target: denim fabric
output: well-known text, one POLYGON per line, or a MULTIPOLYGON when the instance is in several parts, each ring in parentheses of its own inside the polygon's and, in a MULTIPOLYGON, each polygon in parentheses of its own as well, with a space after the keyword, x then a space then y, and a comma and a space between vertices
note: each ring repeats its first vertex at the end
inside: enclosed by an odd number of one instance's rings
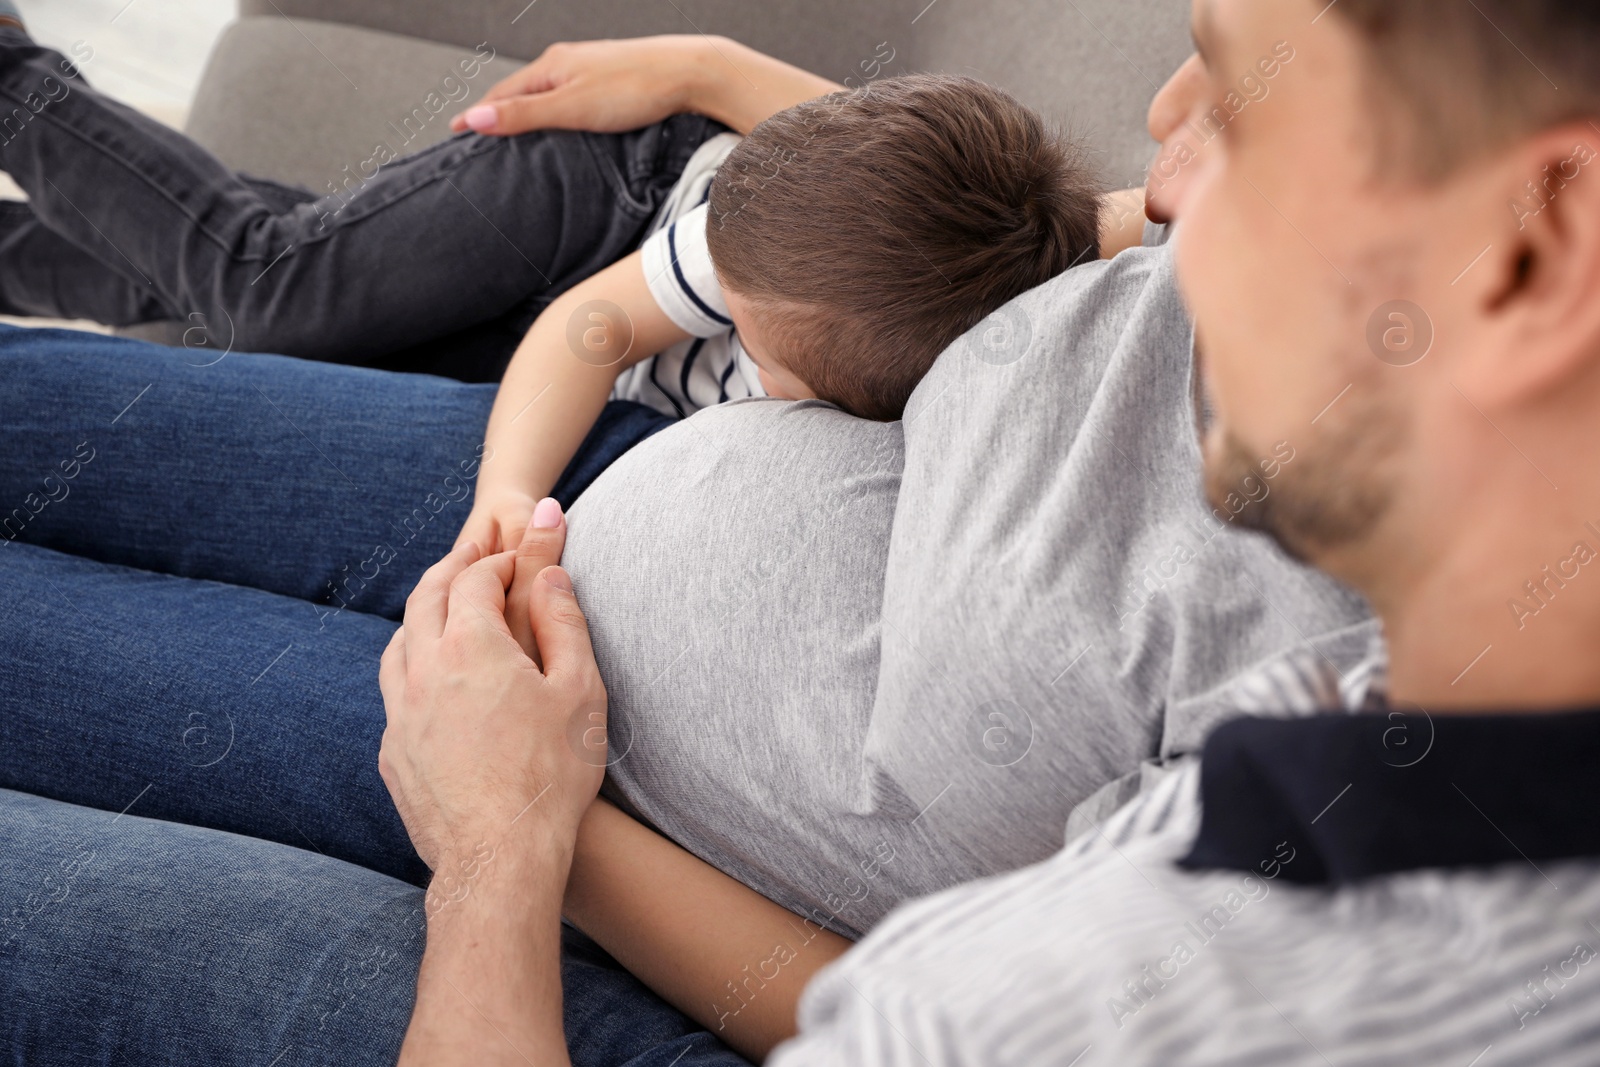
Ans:
MULTIPOLYGON (((144 1067, 362 1067, 394 1064, 408 1022, 424 940, 423 891, 376 873, 292 847, 140 817, 134 812, 98 811, 0 789, 0 824, 6 859, 0 870, 0 1053, 17 1067, 81 1067, 134 1064, 144 1067)), ((745 1061, 660 1001, 583 935, 563 929, 564 1025, 576 1067, 737 1067, 745 1061)))
POLYGON ((445 373, 468 380, 496 380, 528 325, 551 298, 633 250, 695 149, 723 126, 689 114, 621 135, 546 130, 508 138, 465 134, 381 167, 325 197, 236 174, 182 135, 96 93, 70 62, 14 29, 0 30, 0 166, 29 194, 29 205, 0 209, 0 313, 89 318, 115 325, 174 319, 189 326, 186 341, 218 351, 272 351, 311 359, 445 373))
MULTIPOLYGON (((194 352, 81 333, 0 328, 0 689, 0 791, 0 877, 0 1053, 16 1063, 265 1064, 292 1047, 281 1063, 390 1063, 404 1029, 420 947, 419 886, 426 880, 374 764, 384 718, 375 669, 411 585, 450 545, 470 503, 472 465, 493 388, 245 353, 197 367, 194 352)), ((577 1063, 716 1064, 741 1061, 639 985, 595 947, 570 934, 565 963, 567 1021, 577 1063)), ((636 405, 612 404, 565 476, 560 492, 569 502, 606 462, 671 420, 636 405)))
MULTIPOLYGON (((415 580, 448 550, 470 509, 483 434, 496 387, 235 352, 212 364, 213 355, 70 331, 31 330, 0 326, 0 432, 6 443, 0 463, 0 541, 21 541, 104 562, 265 590, 298 599, 297 609, 319 630, 349 609, 397 620, 415 580)), ((553 492, 567 506, 617 454, 673 421, 640 404, 610 402, 553 492)))
MULTIPOLYGON (((79 332, 0 329, 0 601, 8 606, 0 661, 0 786, 113 810, 149 784, 143 814, 304 846, 420 885, 426 876, 376 774, 375 758, 384 720, 375 678, 378 659, 418 577, 447 551, 468 512, 493 387, 261 355, 234 354, 214 366, 192 366, 189 351, 79 332)), ((612 403, 562 480, 558 494, 568 503, 608 461, 671 420, 639 405, 612 403)))

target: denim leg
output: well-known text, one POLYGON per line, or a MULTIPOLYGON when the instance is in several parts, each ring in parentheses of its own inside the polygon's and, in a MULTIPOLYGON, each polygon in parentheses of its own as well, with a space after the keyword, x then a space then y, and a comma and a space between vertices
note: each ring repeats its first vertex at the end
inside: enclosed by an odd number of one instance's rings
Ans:
MULTIPOLYGON (((298 849, 139 816, 139 801, 124 815, 0 790, 0 838, 7 845, 0 883, 0 1058, 23 1067, 102 1067, 124 1063, 146 1067, 385 1066, 394 1064, 409 1018, 423 945, 422 892, 388 877, 298 849)), ((562 943, 565 1026, 576 1067, 736 1067, 744 1062, 642 986, 582 936, 566 929, 562 943)))
MULTIPOLYGON (((146 285, 125 276, 44 225, 28 202, 0 200, 0 264, 25 265, 25 269, 0 270, 0 312, 17 315, 85 319, 113 326, 124 326, 167 319, 171 312, 146 285)), ((244 177, 265 199, 285 210, 317 198, 311 193, 275 182, 244 177)), ((225 329, 212 338, 202 315, 186 320, 186 341, 195 347, 227 344, 225 329)))
MULTIPOLYGON (((42 223, 152 295, 172 320, 203 319, 218 344, 339 362, 376 363, 389 353, 496 318, 532 299, 546 299, 631 251, 696 146, 722 127, 700 116, 679 116, 625 135, 543 130, 511 138, 463 134, 382 167, 352 190, 285 207, 180 134, 97 94, 69 62, 14 30, 0 31, 0 164, 23 188, 42 223)), ((0 259, 0 293, 7 292, 27 263, 0 259)))
POLYGON ((376 759, 386 720, 376 670, 396 624, 359 611, 346 612, 324 627, 306 602, 261 591, 114 566, 15 543, 0 550, 0 787, 116 812, 137 798, 136 811, 147 816, 271 840, 348 861, 419 886, 428 879, 378 774, 376 759))
POLYGON ((114 327, 166 319, 167 308, 147 287, 127 279, 78 246, 43 226, 27 202, 0 200, 0 264, 18 265, 13 269, 0 269, 0 312, 16 315, 86 319, 114 327))
MULTIPOLYGON (((298 609, 315 625, 330 626, 351 610, 397 619, 418 576, 447 552, 470 509, 482 438, 496 387, 257 355, 171 348, 81 332, 0 328, 0 562, 10 541, 26 542, 89 558, 158 572, 247 586, 299 598, 298 609)), ((596 424, 555 490, 566 505, 621 452, 672 421, 638 404, 612 403, 596 424)))

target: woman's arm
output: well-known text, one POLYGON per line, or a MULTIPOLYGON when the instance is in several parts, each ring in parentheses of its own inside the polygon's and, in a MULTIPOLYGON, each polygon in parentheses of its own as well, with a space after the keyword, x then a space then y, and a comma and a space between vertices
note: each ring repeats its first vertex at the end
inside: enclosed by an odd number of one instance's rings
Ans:
POLYGON ((613 132, 635 129, 683 112, 704 114, 745 135, 767 117, 801 102, 843 89, 839 85, 723 37, 696 35, 667 35, 632 39, 558 43, 550 46, 539 58, 491 88, 476 105, 452 119, 451 129, 507 136, 545 127, 613 132))
POLYGON ((799 994, 814 973, 849 949, 850 941, 790 912, 714 868, 600 799, 590 806, 579 828, 563 907, 566 917, 657 993, 743 1055, 759 1064, 775 1046, 795 1033, 799 994))
POLYGON ((702 38, 702 47, 711 50, 693 70, 687 110, 713 118, 742 134, 747 134, 762 121, 802 102, 843 90, 844 86, 781 61, 724 37, 702 38))

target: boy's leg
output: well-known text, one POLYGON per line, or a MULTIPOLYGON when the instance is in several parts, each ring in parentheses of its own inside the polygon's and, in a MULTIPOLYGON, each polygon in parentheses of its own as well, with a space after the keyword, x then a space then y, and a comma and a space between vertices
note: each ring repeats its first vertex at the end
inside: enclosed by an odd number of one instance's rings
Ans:
MULTIPOLYGON (((131 280, 44 225, 27 201, 0 201, 0 264, 17 264, 19 269, 0 270, 0 314, 57 318, 85 319, 114 327, 169 319, 173 313, 144 282, 131 280)), ((315 201, 316 197, 303 189, 241 175, 242 180, 278 211, 289 211, 299 204, 315 201)), ((218 328, 216 338, 201 315, 185 320, 185 343, 191 347, 226 346, 227 330, 218 328)))
MULTIPOLYGON (((496 387, 259 355, 173 348, 83 332, 0 328, 0 527, 0 554, 12 540, 146 570, 258 588, 296 598, 308 620, 328 626, 348 611, 398 618, 410 589, 425 568, 444 556, 468 514, 479 468, 481 439, 496 387)), ((555 490, 568 505, 607 463, 672 420, 638 404, 609 404, 555 490)))
MULTIPOLYGON (((284 209, 182 135, 95 93, 69 61, 29 40, 19 28, 0 25, 0 164, 27 193, 39 221, 144 291, 175 321, 199 316, 238 349, 271 350, 308 358, 375 364, 391 352, 495 318, 526 302, 550 296, 617 259, 633 247, 695 147, 721 128, 699 116, 680 116, 630 134, 606 135, 552 131, 502 138, 462 135, 348 182, 341 192, 284 209)), ((0 259, 0 293, 28 263, 0 259)))
MULTIPOLYGON (((288 1067, 393 1065, 409 1020, 424 940, 422 891, 375 873, 306 851, 139 816, 138 804, 125 816, 0 790, 0 837, 7 845, 0 883, 0 1057, 9 1063, 80 1067, 113 1063, 158 1067, 288 1067)), ((662 1001, 580 935, 563 930, 564 1024, 574 1067, 734 1067, 745 1062, 662 1001)))
POLYGON ((0 270, 0 314, 89 320, 116 327, 165 319, 169 312, 147 287, 132 282, 74 244, 43 226, 26 202, 0 201, 0 264, 17 264, 19 269, 0 270))

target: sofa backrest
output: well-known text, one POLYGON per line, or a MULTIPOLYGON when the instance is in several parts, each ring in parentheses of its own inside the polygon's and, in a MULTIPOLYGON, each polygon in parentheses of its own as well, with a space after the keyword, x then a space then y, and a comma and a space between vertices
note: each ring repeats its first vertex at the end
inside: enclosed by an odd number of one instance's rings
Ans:
POLYGON ((1186 0, 842 0, 752 3, 748 0, 669 0, 665 3, 613 0, 377 0, 241 0, 241 14, 339 22, 470 48, 487 41, 501 56, 531 58, 554 41, 667 33, 722 34, 846 84, 917 70, 970 74, 1016 92, 1023 100, 1084 135, 1101 160, 1105 180, 1136 185, 1153 149, 1144 132, 1144 113, 1156 89, 1189 52, 1186 0))

